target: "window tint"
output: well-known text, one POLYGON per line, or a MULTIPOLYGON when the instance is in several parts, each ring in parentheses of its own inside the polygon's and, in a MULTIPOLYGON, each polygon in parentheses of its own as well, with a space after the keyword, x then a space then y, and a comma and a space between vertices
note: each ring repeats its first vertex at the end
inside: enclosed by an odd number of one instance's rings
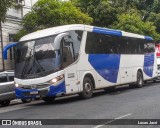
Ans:
POLYGON ((73 53, 75 57, 75 60, 78 58, 79 54, 80 47, 83 33, 83 31, 77 30, 73 31, 70 31, 68 32, 70 37, 70 42, 72 42, 73 43, 74 53, 73 53))
POLYGON ((5 74, 0 74, 0 83, 8 82, 7 77, 7 75, 5 74))
POLYGON ((100 34, 96 33, 88 32, 87 37, 86 43, 86 47, 85 50, 87 54, 142 54, 154 52, 154 43, 151 42, 153 41, 148 41, 143 39, 128 37, 122 37, 111 35, 100 34))
POLYGON ((13 73, 9 73, 8 75, 9 79, 9 81, 14 81, 14 74, 13 73))
POLYGON ((79 52, 82 38, 83 32, 84 31, 75 30, 77 31, 68 31, 69 35, 62 38, 61 42, 62 50, 62 54, 63 58, 62 59, 63 63, 63 67, 66 67, 76 61, 79 55, 79 52))
POLYGON ((73 42, 69 41, 69 38, 66 38, 69 36, 65 37, 64 37, 61 42, 63 47, 62 51, 63 49, 63 67, 66 67, 74 62, 75 58, 73 52, 74 54, 73 46, 73 42))
POLYGON ((54 43, 55 36, 51 36, 53 37, 42 38, 44 39, 39 39, 35 41, 35 56, 37 60, 41 60, 51 58, 55 58, 56 55, 54 50, 55 50, 53 45, 54 43))
POLYGON ((154 43, 150 41, 146 41, 144 45, 144 50, 146 53, 150 53, 155 52, 155 47, 154 43))
POLYGON ((99 34, 95 33, 91 33, 89 32, 87 36, 86 47, 86 53, 95 54, 105 54, 118 53, 117 40, 118 37, 115 36, 115 37, 108 35, 99 34))
POLYGON ((120 45, 121 45, 121 50, 120 54, 144 54, 144 46, 145 40, 141 39, 134 38, 130 37, 121 37, 122 41, 120 45))

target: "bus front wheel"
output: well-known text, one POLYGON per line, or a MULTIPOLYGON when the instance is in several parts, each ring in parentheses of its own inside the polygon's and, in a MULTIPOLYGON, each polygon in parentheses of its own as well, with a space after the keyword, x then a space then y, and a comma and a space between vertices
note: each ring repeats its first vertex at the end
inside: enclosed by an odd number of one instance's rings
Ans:
POLYGON ((92 97, 93 93, 93 84, 90 78, 89 77, 85 77, 83 81, 83 90, 80 94, 80 97, 84 99, 87 99, 92 97))
POLYGON ((10 104, 10 100, 5 100, 7 101, 1 101, 0 104, 3 106, 8 106, 10 104))
POLYGON ((20 100, 24 103, 29 103, 33 100, 31 99, 22 99, 20 100))
POLYGON ((55 102, 55 97, 46 97, 42 98, 45 102, 50 104, 55 102))

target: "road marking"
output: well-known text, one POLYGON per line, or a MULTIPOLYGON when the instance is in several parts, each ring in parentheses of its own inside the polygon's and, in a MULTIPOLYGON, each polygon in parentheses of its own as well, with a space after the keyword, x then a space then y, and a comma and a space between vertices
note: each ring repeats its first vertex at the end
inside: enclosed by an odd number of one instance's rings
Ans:
POLYGON ((114 120, 122 119, 122 118, 132 115, 130 113, 116 118, 114 120))
POLYGON ((116 118, 112 120, 108 121, 105 123, 101 125, 97 125, 96 127, 93 128, 99 128, 104 126, 115 121, 116 120, 121 119, 128 116, 133 115, 130 113, 125 115, 124 115, 116 118))

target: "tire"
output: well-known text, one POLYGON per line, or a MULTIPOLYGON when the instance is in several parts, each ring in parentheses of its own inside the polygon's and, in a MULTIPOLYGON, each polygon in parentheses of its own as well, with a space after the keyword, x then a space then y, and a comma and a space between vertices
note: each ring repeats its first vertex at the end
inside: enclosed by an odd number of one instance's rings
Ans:
POLYGON ((141 88, 143 85, 143 76, 141 72, 139 71, 138 70, 137 75, 136 87, 141 88))
POLYGON ((88 99, 92 97, 93 93, 93 84, 90 78, 89 77, 85 77, 83 81, 83 91, 79 94, 82 99, 88 99))
POLYGON ((46 97, 42 98, 45 102, 50 104, 55 102, 55 97, 46 97))
POLYGON ((22 99, 20 100, 24 103, 28 103, 32 101, 32 99, 22 99))
POLYGON ((9 106, 10 102, 10 100, 5 100, 7 101, 1 101, 0 104, 3 106, 9 106))

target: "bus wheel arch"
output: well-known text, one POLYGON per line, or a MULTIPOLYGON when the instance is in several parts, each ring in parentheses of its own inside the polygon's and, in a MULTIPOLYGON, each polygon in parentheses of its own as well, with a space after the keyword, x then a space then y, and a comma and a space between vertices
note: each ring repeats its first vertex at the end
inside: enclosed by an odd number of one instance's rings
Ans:
POLYGON ((95 86, 95 80, 92 74, 88 73, 84 76, 83 80, 86 76, 87 77, 90 78, 93 84, 93 89, 97 88, 95 86))
POLYGON ((93 94, 93 90, 95 89, 95 81, 93 76, 91 76, 93 75, 89 73, 87 74, 83 77, 83 81, 82 88, 83 86, 82 90, 83 91, 79 94, 81 98, 86 99, 87 99, 91 98, 93 94))

